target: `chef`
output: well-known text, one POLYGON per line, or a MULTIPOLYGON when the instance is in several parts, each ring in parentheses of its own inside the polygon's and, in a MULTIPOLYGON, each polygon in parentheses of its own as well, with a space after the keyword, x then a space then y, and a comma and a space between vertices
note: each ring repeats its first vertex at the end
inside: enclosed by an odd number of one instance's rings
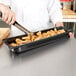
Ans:
MULTIPOLYGON (((62 15, 61 8, 59 0, 3 0, 4 2, 1 2, 0 7, 0 12, 2 12, 2 20, 6 22, 7 24, 12 25, 15 21, 15 20, 22 25, 27 29, 32 32, 38 31, 41 30, 50 28, 56 26, 63 26, 62 19, 62 15), (10 6, 10 8, 5 4, 7 3, 3 3, 5 2, 9 2, 10 6)), ((12 27, 12 32, 13 30, 15 34, 15 30, 16 30, 20 31, 13 26, 12 27)))

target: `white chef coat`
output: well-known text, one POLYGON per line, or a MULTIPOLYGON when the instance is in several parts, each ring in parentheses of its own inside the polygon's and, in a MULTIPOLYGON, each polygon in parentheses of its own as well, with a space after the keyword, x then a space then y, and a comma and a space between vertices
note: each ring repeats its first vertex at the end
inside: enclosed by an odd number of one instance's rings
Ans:
MULTIPOLYGON (((46 29, 53 27, 55 27, 53 26, 57 23, 55 22, 62 22, 62 17, 61 8, 59 0, 2 0, 5 1, 10 2, 11 11, 12 10, 15 12, 16 16, 16 20, 22 25, 30 31, 32 31, 32 32, 41 30, 46 29)), ((16 30, 16 28, 12 27, 13 30, 16 30)))

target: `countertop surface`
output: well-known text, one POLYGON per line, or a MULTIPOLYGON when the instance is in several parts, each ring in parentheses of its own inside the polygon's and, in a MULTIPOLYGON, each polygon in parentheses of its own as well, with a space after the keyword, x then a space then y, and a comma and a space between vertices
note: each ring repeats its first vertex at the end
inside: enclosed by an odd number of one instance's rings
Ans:
POLYGON ((57 43, 56 43, 52 45, 51 44, 35 49, 32 50, 26 53, 21 54, 19 55, 15 55, 11 53, 10 52, 7 46, 4 43, 3 45, 0 49, 0 76, 76 76, 76 40, 73 38, 71 39, 57 43))

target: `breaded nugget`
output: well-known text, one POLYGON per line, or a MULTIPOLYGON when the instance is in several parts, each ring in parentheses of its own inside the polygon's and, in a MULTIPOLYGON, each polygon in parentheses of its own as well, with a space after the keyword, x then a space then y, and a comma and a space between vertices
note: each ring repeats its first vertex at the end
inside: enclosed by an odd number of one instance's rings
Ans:
POLYGON ((26 40, 21 42, 23 43, 23 44, 31 42, 31 40, 26 40))
POLYGON ((63 28, 62 30, 58 30, 57 34, 60 34, 65 32, 65 30, 63 28))
POLYGON ((51 36, 51 32, 49 31, 47 31, 47 35, 50 36, 51 36))
POLYGON ((39 37, 36 37, 34 41, 42 39, 42 36, 37 36, 39 37))
POLYGON ((29 40, 30 40, 30 35, 23 37, 22 38, 22 39, 29 40))
POLYGON ((22 44, 22 40, 18 38, 15 40, 18 45, 21 45, 22 44))
POLYGON ((35 40, 37 36, 33 35, 32 37, 31 35, 31 41, 34 41, 35 40))
POLYGON ((41 31, 40 31, 36 33, 37 36, 41 35, 41 31))
POLYGON ((14 47, 18 45, 16 43, 12 43, 11 42, 10 46, 14 47))

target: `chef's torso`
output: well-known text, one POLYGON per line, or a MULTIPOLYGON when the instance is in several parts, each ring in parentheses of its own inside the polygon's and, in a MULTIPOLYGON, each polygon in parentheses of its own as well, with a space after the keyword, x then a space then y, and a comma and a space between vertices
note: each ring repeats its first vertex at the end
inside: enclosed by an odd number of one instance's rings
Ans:
POLYGON ((26 28, 31 31, 36 31, 44 29, 46 29, 53 26, 54 25, 50 25, 49 23, 49 19, 48 6, 49 0, 12 0, 11 5, 12 10, 16 13, 16 17, 18 22, 24 26, 26 28))

